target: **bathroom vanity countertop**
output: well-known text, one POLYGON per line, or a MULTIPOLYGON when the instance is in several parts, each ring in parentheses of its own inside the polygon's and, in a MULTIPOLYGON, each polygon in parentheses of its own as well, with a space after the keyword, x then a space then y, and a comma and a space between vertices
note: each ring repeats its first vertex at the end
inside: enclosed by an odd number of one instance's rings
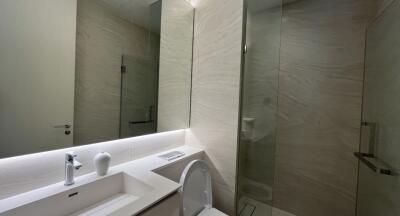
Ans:
POLYGON ((119 216, 128 215, 134 215, 141 212, 179 189, 181 185, 153 172, 155 170, 174 163, 203 152, 203 149, 186 146, 181 146, 170 150, 152 155, 125 163, 110 167, 108 174, 105 176, 100 177, 94 172, 84 175, 75 178, 75 184, 71 186, 64 186, 64 182, 60 182, 24 193, 1 200, 0 201, 0 215, 14 215, 12 212, 16 209, 43 199, 84 185, 122 172, 150 185, 153 189, 148 193, 131 204, 123 206, 105 214, 100 212, 95 214, 81 214, 84 215, 115 215, 119 216), (185 155, 170 161, 159 158, 158 156, 173 151, 179 151, 185 153, 185 155))

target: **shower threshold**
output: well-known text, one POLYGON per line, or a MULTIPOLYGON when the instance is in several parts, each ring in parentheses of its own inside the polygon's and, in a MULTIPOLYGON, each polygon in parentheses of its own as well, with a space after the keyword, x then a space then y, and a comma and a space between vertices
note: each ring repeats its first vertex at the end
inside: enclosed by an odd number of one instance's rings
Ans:
POLYGON ((242 197, 239 202, 240 206, 239 212, 239 216, 297 216, 293 214, 292 214, 271 206, 267 204, 257 201, 247 197, 242 197))

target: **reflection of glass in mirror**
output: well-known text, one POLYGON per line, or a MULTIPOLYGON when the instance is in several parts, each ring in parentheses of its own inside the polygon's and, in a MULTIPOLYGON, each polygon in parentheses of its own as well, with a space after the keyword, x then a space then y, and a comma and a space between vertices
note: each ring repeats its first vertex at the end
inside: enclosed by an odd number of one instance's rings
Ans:
POLYGON ((56 0, 52 1, 40 0, 1 0, 0 6, 0 158, 129 137, 164 131, 186 128, 189 123, 193 25, 193 8, 186 0, 56 0))
POLYGON ((157 72, 158 61, 154 61, 153 59, 142 59, 124 55, 123 60, 121 84, 121 94, 120 117, 120 129, 119 134, 120 138, 130 137, 144 134, 153 133, 156 131, 155 106, 156 108, 157 72))
POLYGON ((116 0, 78 0, 77 27, 76 86, 75 96, 74 144, 83 144, 147 134, 155 132, 157 115, 153 112, 157 109, 156 101, 157 80, 159 56, 161 17, 161 0, 150 4, 146 1, 139 1, 135 2, 116 0))

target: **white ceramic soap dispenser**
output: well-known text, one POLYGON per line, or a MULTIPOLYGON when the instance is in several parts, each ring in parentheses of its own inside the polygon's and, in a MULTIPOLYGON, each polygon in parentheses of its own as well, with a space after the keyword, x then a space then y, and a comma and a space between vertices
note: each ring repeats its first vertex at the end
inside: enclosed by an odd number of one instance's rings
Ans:
POLYGON ((111 155, 109 153, 105 152, 101 152, 96 155, 95 156, 93 160, 96 171, 99 176, 103 176, 107 174, 111 159, 111 155))

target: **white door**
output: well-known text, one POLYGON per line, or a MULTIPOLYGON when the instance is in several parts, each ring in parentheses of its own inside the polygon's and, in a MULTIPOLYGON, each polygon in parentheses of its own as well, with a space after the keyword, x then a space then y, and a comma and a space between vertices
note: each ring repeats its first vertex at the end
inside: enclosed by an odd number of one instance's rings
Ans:
POLYGON ((76 21, 76 0, 0 0, 0 158, 5 157, 71 146, 72 142, 72 131, 67 136, 65 128, 57 128, 56 125, 73 125, 75 53, 76 21))

